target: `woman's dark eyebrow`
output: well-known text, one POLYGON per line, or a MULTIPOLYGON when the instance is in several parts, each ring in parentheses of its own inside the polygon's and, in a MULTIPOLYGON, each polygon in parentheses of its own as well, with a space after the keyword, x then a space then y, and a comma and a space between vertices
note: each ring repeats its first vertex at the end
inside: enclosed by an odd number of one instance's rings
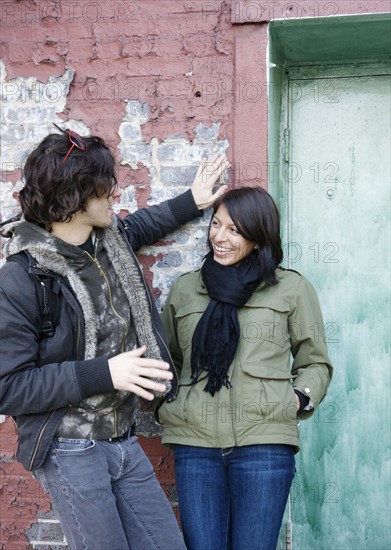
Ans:
MULTIPOLYGON (((220 223, 221 223, 221 222, 218 217, 214 214, 212 218, 212 222, 214 219, 220 223)), ((236 228, 237 230, 237 227, 235 223, 233 221, 232 223, 227 225, 229 225, 230 228, 231 226, 236 228)))

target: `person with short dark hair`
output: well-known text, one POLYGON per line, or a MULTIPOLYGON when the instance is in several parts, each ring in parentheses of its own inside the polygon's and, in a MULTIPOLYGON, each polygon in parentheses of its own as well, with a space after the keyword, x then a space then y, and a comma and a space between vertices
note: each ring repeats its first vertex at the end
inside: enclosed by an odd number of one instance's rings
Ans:
POLYGON ((186 222, 203 214, 199 209, 208 207, 226 189, 223 185, 213 196, 212 187, 228 165, 224 155, 214 157, 211 163, 202 162, 191 189, 176 198, 137 212, 122 219, 114 215, 113 204, 122 195, 116 178, 114 157, 103 140, 97 136, 83 137, 74 132, 61 130, 62 134, 49 134, 28 156, 23 172, 26 186, 20 191, 21 219, 4 225, 3 236, 9 239, 5 247, 7 261, 0 271, 1 329, 0 413, 14 416, 18 430, 18 459, 26 469, 32 471, 50 497, 71 550, 114 550, 185 549, 183 539, 171 507, 156 478, 152 467, 134 435, 134 426, 140 397, 151 402, 155 396, 176 399, 177 380, 164 337, 159 315, 134 253, 142 246, 153 243, 186 222))
POLYGON ((305 278, 297 272, 280 267, 283 257, 280 235, 280 217, 272 197, 262 187, 244 187, 230 190, 214 202, 208 237, 209 251, 200 269, 185 274, 176 280, 164 306, 163 323, 179 378, 179 389, 176 401, 164 402, 158 410, 159 419, 164 427, 163 443, 174 448, 176 481, 181 521, 188 550, 275 550, 283 515, 295 470, 295 454, 299 449, 297 419, 309 417, 325 395, 333 372, 325 345, 322 316, 315 290, 305 278), (319 334, 314 333, 314 325, 320 330, 319 334))

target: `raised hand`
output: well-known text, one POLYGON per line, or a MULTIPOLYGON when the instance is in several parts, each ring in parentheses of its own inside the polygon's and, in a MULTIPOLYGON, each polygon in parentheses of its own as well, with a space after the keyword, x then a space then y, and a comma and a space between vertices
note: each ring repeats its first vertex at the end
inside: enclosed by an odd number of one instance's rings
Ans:
POLYGON ((220 155, 215 155, 210 159, 203 159, 199 166, 194 180, 191 189, 195 203, 199 209, 204 209, 211 206, 215 199, 225 193, 228 188, 228 185, 223 185, 213 194, 213 187, 224 172, 230 166, 225 154, 220 155))

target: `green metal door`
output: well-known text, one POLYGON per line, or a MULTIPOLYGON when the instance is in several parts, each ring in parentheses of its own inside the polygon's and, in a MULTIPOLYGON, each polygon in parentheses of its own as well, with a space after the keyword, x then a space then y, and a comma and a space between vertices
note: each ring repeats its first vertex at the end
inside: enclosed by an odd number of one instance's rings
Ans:
MULTIPOLYGON (((282 211, 285 264, 306 276, 317 289, 323 311, 329 352, 335 368, 335 375, 326 398, 313 417, 299 426, 303 448, 297 459, 298 472, 291 493, 293 550, 387 550, 391 549, 390 530, 390 365, 389 350, 390 326, 390 75, 383 67, 367 67, 364 74, 337 67, 327 71, 291 70, 287 79, 282 134, 283 185, 279 202, 282 211)), ((314 335, 319 334, 318 327, 313 326, 314 335)))

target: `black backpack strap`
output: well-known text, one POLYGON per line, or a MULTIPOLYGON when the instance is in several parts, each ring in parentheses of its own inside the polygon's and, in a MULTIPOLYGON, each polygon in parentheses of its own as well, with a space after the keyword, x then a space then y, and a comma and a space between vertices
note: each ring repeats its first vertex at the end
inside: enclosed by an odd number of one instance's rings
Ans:
POLYGON ((54 300, 53 299, 53 293, 50 287, 53 279, 47 277, 43 277, 39 275, 35 275, 36 280, 39 287, 38 292, 38 297, 40 305, 41 321, 41 332, 42 338, 50 338, 54 335, 56 324, 52 317, 54 300))
POLYGON ((10 261, 16 262, 24 266, 34 281, 36 296, 39 304, 40 318, 40 342, 46 338, 50 338, 55 334, 55 329, 59 322, 60 312, 58 291, 59 287, 56 283, 52 275, 46 275, 42 271, 34 273, 34 269, 37 263, 31 255, 26 252, 20 252, 7 258, 7 262, 10 261))

